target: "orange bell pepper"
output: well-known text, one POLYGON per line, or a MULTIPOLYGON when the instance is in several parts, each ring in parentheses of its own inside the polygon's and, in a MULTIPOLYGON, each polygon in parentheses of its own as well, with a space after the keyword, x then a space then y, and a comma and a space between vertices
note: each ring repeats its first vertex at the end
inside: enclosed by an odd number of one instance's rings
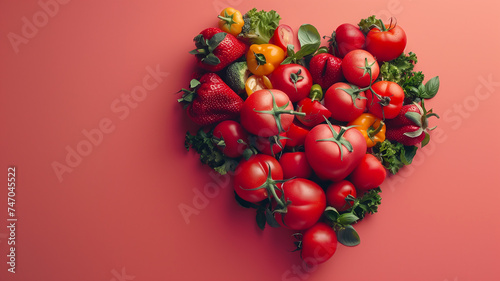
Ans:
POLYGON ((220 15, 218 15, 219 21, 219 25, 220 29, 227 33, 231 34, 234 36, 236 36, 241 33, 242 29, 244 25, 244 20, 242 15, 241 12, 233 8, 229 7, 221 11, 220 15))
POLYGON ((367 143, 367 147, 371 147, 375 146, 379 142, 383 142, 385 139, 386 126, 382 120, 382 119, 378 118, 374 115, 370 113, 362 113, 359 117, 352 121, 348 123, 348 126, 357 125, 355 128, 361 132, 365 138, 367 143))
POLYGON ((286 55, 283 49, 276 45, 270 44, 252 44, 249 49, 246 56, 247 61, 247 65, 249 69, 253 74, 261 76, 268 75, 274 71, 274 69, 278 67, 285 58, 286 55))

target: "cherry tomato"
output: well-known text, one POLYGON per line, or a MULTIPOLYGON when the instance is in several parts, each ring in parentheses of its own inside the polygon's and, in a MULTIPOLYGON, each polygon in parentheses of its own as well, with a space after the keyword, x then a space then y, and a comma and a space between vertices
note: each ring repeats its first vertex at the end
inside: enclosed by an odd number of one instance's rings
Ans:
POLYGON ((381 163, 374 155, 370 154, 366 154, 360 164, 354 170, 350 176, 350 179, 356 188, 358 190, 363 192, 380 186, 386 178, 386 169, 381 163))
POLYGON ((292 102, 296 102, 308 96, 313 83, 311 76, 308 70, 304 67, 300 65, 296 64, 286 64, 280 66, 274 70, 270 78, 273 88, 280 90, 286 93, 289 97, 292 102))
POLYGON ((295 230, 303 230, 311 227, 318 221, 326 207, 326 197, 322 188, 317 184, 311 180, 299 178, 295 178, 287 181, 282 185, 282 191, 284 195, 284 202, 287 202, 286 213, 275 212, 275 220, 283 226, 295 230))
POLYGON ((312 100, 309 98, 305 98, 297 103, 297 111, 302 112, 306 114, 305 116, 297 116, 297 119, 303 124, 308 127, 312 127, 325 121, 325 117, 330 119, 331 112, 317 100, 312 100))
POLYGON ((261 153, 273 156, 282 151, 286 145, 287 141, 286 133, 284 132, 279 135, 268 137, 258 137, 257 136, 255 145, 256 147, 261 153))
POLYGON ((365 37, 362 31, 358 27, 348 23, 346 23, 337 27, 335 31, 334 46, 335 56, 342 58, 348 53, 353 50, 360 49, 364 48, 365 41, 365 37))
POLYGON ((407 40, 406 34, 402 28, 398 25, 389 25, 387 24, 383 26, 386 28, 381 28, 377 27, 373 28, 368 32, 366 40, 366 50, 370 52, 378 61, 389 61, 394 59, 398 57, 403 53, 406 46, 407 40))
POLYGON ((336 251, 337 245, 337 237, 335 231, 327 224, 322 222, 318 222, 312 227, 305 231, 302 237, 301 248, 301 257, 308 266, 313 267, 317 265, 326 261, 332 257, 336 251))
POLYGON ((354 185, 350 182, 346 180, 343 180, 339 182, 333 183, 327 188, 326 193, 327 205, 334 207, 337 211, 341 212, 346 210, 353 206, 353 202, 346 201, 346 196, 350 195, 356 199, 356 190, 354 185))
POLYGON ((306 137, 305 144, 305 150, 308 161, 316 175, 322 179, 326 180, 339 181, 346 177, 358 166, 365 154, 367 147, 366 142, 361 132, 353 127, 347 129, 336 125, 326 124, 320 124, 313 128, 306 137))
POLYGON ((256 91, 264 89, 271 89, 273 88, 271 83, 268 77, 266 76, 261 76, 253 75, 249 77, 245 83, 245 90, 248 96, 252 94, 256 91))
MULTIPOLYGON (((275 30, 272 38, 271 39, 273 43, 271 43, 281 47, 286 53, 287 49, 287 45, 291 44, 294 45, 294 34, 293 29, 289 26, 284 24, 280 24, 275 30)), ((297 51, 296 48, 295 51, 297 51)))
POLYGON ((397 83, 389 81, 379 81, 372 85, 372 89, 377 95, 374 96, 371 90, 366 91, 367 103, 368 108, 370 113, 381 119, 392 119, 398 115, 402 107, 405 95, 404 94, 404 90, 397 83))
POLYGON ((325 106, 331 113, 331 115, 335 120, 349 122, 355 119, 361 115, 364 111, 366 107, 366 102, 367 100, 364 92, 356 93, 353 92, 349 93, 341 89, 346 89, 349 91, 360 89, 357 87, 343 82, 339 82, 331 86, 326 92, 324 98, 324 102, 325 106))
POLYGON ((289 179, 294 177, 299 178, 309 178, 312 174, 312 170, 308 162, 306 157, 305 152, 291 152, 287 153, 284 153, 279 160, 281 166, 283 171, 283 175, 284 179, 289 179))
POLYGON ((380 70, 377 62, 373 55, 368 52, 364 50, 355 50, 348 53, 344 58, 342 62, 342 71, 344 76, 347 81, 359 87, 366 87, 370 85, 370 77, 368 72, 364 72, 368 69, 371 69, 372 77, 371 83, 377 79, 380 70))
POLYGON ((215 127, 213 132, 213 136, 219 140, 216 144, 218 148, 225 155, 232 158, 236 158, 242 156, 244 151, 248 148, 249 138, 248 140, 248 135, 243 128, 238 122, 230 120, 226 120, 221 122, 215 127))
POLYGON ((300 123, 296 117, 287 132, 287 137, 288 139, 286 143, 286 147, 295 147, 302 146, 309 131, 309 129, 304 126, 301 122, 300 123))
POLYGON ((260 90, 255 92, 247 98, 242 107, 240 113, 241 124, 247 131, 255 135, 266 137, 277 135, 288 130, 295 117, 291 111, 293 110, 293 106, 288 97, 283 91, 272 89, 267 89, 265 90, 260 90))
POLYGON ((283 180, 283 172, 279 163, 274 157, 262 154, 253 155, 249 160, 242 160, 237 166, 234 178, 234 188, 238 196, 244 200, 249 202, 256 203, 268 198, 268 190, 265 188, 251 190, 262 186, 266 183, 269 173, 269 166, 271 169, 271 178, 274 180, 283 180))

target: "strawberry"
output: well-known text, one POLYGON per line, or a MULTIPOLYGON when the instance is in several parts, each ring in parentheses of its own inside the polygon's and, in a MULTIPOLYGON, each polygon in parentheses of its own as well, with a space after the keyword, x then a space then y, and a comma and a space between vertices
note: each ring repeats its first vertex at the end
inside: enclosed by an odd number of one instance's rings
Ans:
POLYGON ((243 104, 243 100, 215 73, 209 73, 202 75, 199 81, 195 79, 191 80, 190 85, 191 90, 182 89, 180 92, 185 92, 177 102, 182 102, 187 104, 187 113, 192 121, 199 125, 205 126, 214 124, 224 120, 237 119, 241 108, 243 104))
POLYGON ((232 35, 224 32, 218 28, 208 28, 200 32, 194 39, 193 39, 197 48, 189 52, 191 54, 195 54, 197 61, 197 66, 210 72, 216 72, 221 70, 245 54, 247 46, 232 35))
POLYGON ((396 141, 408 146, 415 145, 422 142, 422 147, 428 143, 430 137, 428 132, 436 128, 428 128, 428 118, 434 116, 438 118, 440 117, 431 110, 427 111, 424 106, 423 101, 421 105, 415 103, 409 104, 402 107, 398 115, 392 119, 386 120, 386 124, 387 128, 386 133, 386 138, 390 140, 396 141))
POLYGON ((309 64, 309 71, 312 77, 314 83, 318 84, 324 89, 328 89, 332 85, 343 80, 343 76, 341 67, 342 61, 341 59, 330 54, 326 53, 322 53, 317 55, 312 58, 309 64))

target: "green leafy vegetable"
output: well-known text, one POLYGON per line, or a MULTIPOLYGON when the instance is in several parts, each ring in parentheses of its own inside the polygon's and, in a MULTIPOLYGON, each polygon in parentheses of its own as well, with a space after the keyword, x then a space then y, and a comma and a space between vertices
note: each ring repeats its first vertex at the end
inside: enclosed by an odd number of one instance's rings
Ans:
POLYGON ((276 11, 272 10, 268 12, 263 10, 259 11, 255 8, 249 11, 243 16, 244 22, 245 22, 241 32, 238 36, 243 39, 247 40, 250 44, 267 44, 273 35, 275 30, 278 26, 281 19, 279 15, 276 11))
POLYGON ((380 20, 375 17, 375 15, 373 15, 366 19, 362 19, 358 24, 359 27, 362 32, 366 35, 373 27, 378 25, 380 24, 380 20))
POLYGON ((388 139, 383 142, 377 143, 372 149, 373 154, 380 159, 385 168, 389 170, 392 174, 396 174, 403 166, 411 164, 412 160, 415 155, 417 150, 417 146, 404 146, 403 144, 389 141, 388 139))
POLYGON ((381 203, 381 199, 380 195, 381 189, 378 187, 370 190, 361 197, 356 200, 352 208, 352 213, 359 218, 358 221, 364 218, 368 213, 372 214, 378 212, 378 207, 381 203))
POLYGON ((383 63, 380 68, 380 76, 383 80, 387 81, 391 81, 399 84, 403 89, 405 93, 405 97, 409 102, 416 101, 420 98, 417 93, 417 89, 422 83, 424 79, 424 75, 421 71, 417 72, 413 71, 415 65, 418 61, 416 54, 412 52, 407 53, 409 54, 402 54, 397 58, 391 61, 383 63))
POLYGON ((186 133, 185 142, 185 146, 188 151, 191 147, 198 153, 200 154, 200 161, 205 164, 206 164, 212 168, 217 172, 222 175, 223 175, 230 171, 233 171, 237 163, 232 159, 225 157, 217 148, 214 143, 211 132, 207 133, 206 134, 201 128, 196 135, 192 135, 188 132, 186 133))
POLYGON ((346 246, 352 247, 357 245, 360 244, 360 239, 359 235, 356 231, 353 226, 349 225, 345 226, 338 229, 336 231, 338 242, 346 246))
POLYGON ((301 46, 300 50, 294 54, 293 45, 288 45, 287 52, 287 57, 281 64, 295 63, 299 60, 306 56, 310 55, 317 51, 320 46, 321 42, 321 37, 317 29, 313 25, 307 24, 303 24, 298 31, 298 38, 301 46))

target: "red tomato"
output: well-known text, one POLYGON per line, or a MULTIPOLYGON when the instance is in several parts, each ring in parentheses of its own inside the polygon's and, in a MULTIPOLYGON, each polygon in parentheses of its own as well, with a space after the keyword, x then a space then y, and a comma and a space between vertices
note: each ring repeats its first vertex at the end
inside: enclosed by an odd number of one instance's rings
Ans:
POLYGON ((400 26, 396 25, 387 25, 386 23, 384 30, 382 30, 377 27, 371 29, 367 35, 366 42, 366 50, 370 52, 378 61, 389 61, 394 59, 398 57, 403 53, 406 46, 407 40, 406 35, 404 31, 400 26))
MULTIPOLYGON (((294 34, 293 29, 289 26, 284 24, 280 24, 275 30, 272 38, 271 38, 273 43, 271 43, 281 47, 286 53, 287 49, 287 45, 292 44, 290 45, 294 45, 294 34)), ((296 48, 295 51, 297 51, 296 48)))
POLYGON ((361 115, 364 111, 366 107, 366 98, 364 92, 356 93, 348 93, 341 89, 346 89, 349 91, 360 89, 358 87, 345 83, 339 82, 331 86, 326 92, 324 98, 324 102, 325 106, 331 113, 331 115, 335 120, 349 122, 355 119, 361 115))
POLYGON ((294 119, 293 123, 291 124, 289 129, 287 132, 287 137, 288 139, 286 143, 286 147, 295 147, 303 145, 307 134, 308 134, 309 130, 309 129, 304 126, 301 122, 297 121, 297 119, 294 119))
POLYGON ((241 124, 247 131, 255 135, 266 137, 277 135, 288 130, 295 116, 290 112, 293 110, 293 106, 288 97, 283 91, 272 89, 263 89, 255 92, 247 98, 242 107, 240 113, 241 124))
POLYGON ((268 189, 264 186, 267 180, 269 173, 269 165, 271 169, 271 178, 274 180, 283 180, 283 172, 279 163, 276 159, 270 156, 262 154, 253 155, 249 160, 242 160, 236 168, 234 179, 234 188, 238 196, 244 200, 249 202, 256 203, 268 198, 268 189), (251 190, 262 186, 265 188, 254 190, 251 190))
POLYGON ((366 153, 367 145, 365 139, 360 131, 352 127, 348 129, 336 125, 326 124, 320 124, 313 128, 306 137, 305 146, 305 150, 308 161, 314 171, 320 178, 325 180, 340 181, 349 175, 360 162, 366 153))
POLYGON ((350 176, 350 180, 359 191, 366 191, 378 187, 382 184, 386 177, 386 169, 381 163, 374 155, 370 154, 366 154, 361 162, 352 173, 350 176))
POLYGON ((313 84, 312 80, 311 75, 308 70, 304 67, 300 65, 296 64, 286 64, 280 66, 274 70, 270 78, 271 83, 273 88, 280 90, 286 93, 292 102, 296 102, 305 98, 309 95, 310 90, 313 84))
POLYGON ((330 119, 331 112, 317 100, 312 100, 309 98, 303 98, 297 105, 297 111, 302 112, 306 114, 305 116, 297 116, 297 119, 303 124, 308 127, 312 127, 325 121, 325 117, 330 119))
POLYGON ((342 58, 348 53, 353 50, 360 49, 364 48, 365 41, 365 37, 362 31, 356 26, 348 23, 344 23, 336 28, 335 33, 334 44, 335 56, 342 58))
POLYGON ((281 166, 283 171, 283 175, 284 179, 289 179, 294 177, 299 178, 309 178, 312 174, 312 170, 308 162, 306 157, 305 152, 291 152, 287 153, 284 153, 279 160, 281 166))
POLYGON ((341 180, 343 181, 333 183, 327 188, 326 193, 327 205, 334 207, 337 211, 341 212, 346 210, 352 207, 353 203, 346 201, 346 196, 350 195, 356 199, 356 190, 354 185, 350 182, 346 180, 341 180))
POLYGON ((366 91, 367 103, 368 108, 370 113, 381 119, 392 119, 398 115, 403 105, 404 97, 405 99, 404 90, 397 83, 389 81, 379 81, 372 85, 372 89, 377 95, 373 96, 373 94, 371 90, 366 91))
POLYGON ((365 72, 365 68, 371 69, 372 77, 371 83, 377 79, 380 70, 377 62, 373 55, 368 52, 364 50, 355 50, 350 52, 346 55, 342 61, 342 68, 343 74, 346 80, 351 83, 359 87, 366 87, 370 85, 370 77, 368 72, 365 72))
POLYGON ((282 186, 282 191, 284 195, 284 202, 287 203, 286 209, 286 213, 275 212, 275 218, 282 226, 295 230, 303 230, 311 227, 318 221, 326 207, 326 197, 322 188, 317 184, 311 180, 299 178, 295 178, 285 182, 282 186))
POLYGON ((238 122, 230 120, 220 122, 214 129, 213 136, 221 141, 216 142, 218 149, 222 151, 224 155, 232 158, 236 158, 243 155, 244 150, 248 148, 249 138, 248 140, 248 135, 243 128, 238 122), (243 143, 239 142, 240 139, 243 143))
POLYGON ((304 232, 302 239, 301 246, 301 257, 308 266, 313 267, 317 265, 326 261, 332 257, 336 251, 337 245, 337 237, 335 232, 330 226, 323 222, 319 222, 304 232))
POLYGON ((279 135, 268 137, 257 137, 255 146, 261 153, 273 156, 283 150, 287 142, 286 133, 282 133, 279 135))

